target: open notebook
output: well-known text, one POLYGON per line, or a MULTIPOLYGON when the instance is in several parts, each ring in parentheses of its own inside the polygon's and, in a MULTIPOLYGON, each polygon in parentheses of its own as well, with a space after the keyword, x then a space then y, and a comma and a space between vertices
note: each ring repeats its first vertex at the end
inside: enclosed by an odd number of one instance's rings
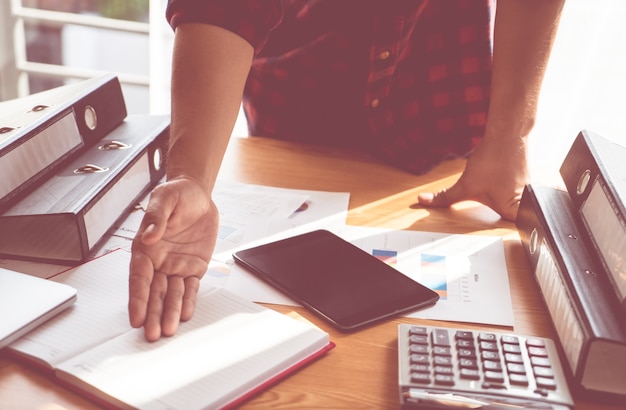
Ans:
POLYGON ((70 286, 41 278, 0 268, 0 348, 4 347, 36 327, 72 305, 76 301, 77 290, 70 286))
POLYGON ((131 329, 127 311, 129 251, 117 250, 55 276, 53 280, 77 288, 82 296, 72 310, 55 318, 7 347, 9 353, 51 372, 58 382, 82 394, 104 407, 173 410, 234 407, 257 392, 321 356, 334 346, 327 333, 312 325, 241 298, 225 289, 202 285, 193 318, 181 325, 176 335, 153 343, 145 341, 142 329, 131 329))

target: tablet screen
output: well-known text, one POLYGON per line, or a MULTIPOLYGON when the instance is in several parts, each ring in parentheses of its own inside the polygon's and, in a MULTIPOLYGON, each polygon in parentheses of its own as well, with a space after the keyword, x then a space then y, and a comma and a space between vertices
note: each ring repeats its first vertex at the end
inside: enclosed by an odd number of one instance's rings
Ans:
POLYGON ((403 313, 407 313, 434 304, 438 299, 437 293, 411 279, 387 264, 327 230, 318 230, 237 252, 233 255, 236 261, 292 298, 324 318, 340 329, 345 331, 357 329, 368 324, 403 313))

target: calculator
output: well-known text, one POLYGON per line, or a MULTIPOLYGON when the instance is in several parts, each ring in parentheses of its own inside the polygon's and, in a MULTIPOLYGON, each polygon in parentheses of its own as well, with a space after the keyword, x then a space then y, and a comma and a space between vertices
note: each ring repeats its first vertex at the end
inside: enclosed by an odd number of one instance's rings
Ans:
POLYGON ((404 324, 398 326, 398 348, 400 400, 402 409, 450 409, 459 408, 482 409, 531 409, 574 410, 574 405, 554 342, 550 339, 511 333, 404 324))

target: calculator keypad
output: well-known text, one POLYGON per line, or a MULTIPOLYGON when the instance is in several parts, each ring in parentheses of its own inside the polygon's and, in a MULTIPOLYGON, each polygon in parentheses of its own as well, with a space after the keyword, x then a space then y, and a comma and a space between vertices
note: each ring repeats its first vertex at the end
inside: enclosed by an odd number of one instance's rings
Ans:
POLYGON ((499 332, 491 332, 402 324, 399 328, 399 348, 401 401, 405 404, 415 403, 420 405, 428 404, 429 397, 436 398, 443 394, 455 393, 455 400, 462 395, 480 400, 496 398, 502 402, 505 397, 510 405, 530 405, 536 400, 538 408, 573 408, 573 404, 554 344, 550 339, 499 332))

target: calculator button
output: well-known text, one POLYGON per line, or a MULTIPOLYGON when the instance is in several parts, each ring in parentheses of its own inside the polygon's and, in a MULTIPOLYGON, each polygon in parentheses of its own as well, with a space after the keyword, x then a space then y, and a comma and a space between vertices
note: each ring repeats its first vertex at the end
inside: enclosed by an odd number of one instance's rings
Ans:
POLYGON ((424 353, 424 354, 428 353, 428 345, 412 344, 414 345, 410 345, 409 349, 411 353, 424 353))
POLYGON ((545 347, 545 343, 544 341, 540 339, 536 339, 532 338, 533 339, 527 339, 526 344, 529 347, 545 347))
POLYGON ((451 348, 447 347, 435 346, 433 350, 433 355, 436 356, 450 356, 452 355, 451 348))
POLYGON ((412 344, 428 345, 428 336, 424 335, 411 335, 409 339, 409 343, 412 344))
POLYGON ((529 347, 528 350, 528 354, 531 356, 545 357, 546 358, 548 357, 548 353, 546 349, 545 348, 535 347, 529 347))
POLYGON ((484 373, 485 379, 486 381, 493 382, 503 383, 504 381, 504 375, 502 372, 492 371, 485 371, 484 373))
POLYGON ((434 371, 435 374, 442 374, 453 375, 454 373, 452 366, 435 366, 434 371))
POLYGON ((442 346, 446 347, 451 346, 449 336, 448 330, 444 329, 436 328, 432 333, 432 338, 433 346, 442 346))
POLYGON ((457 352, 458 357, 463 358, 476 358, 476 354, 474 350, 472 349, 458 349, 457 352))
POLYGON ((508 363, 506 366, 507 370, 509 374, 526 374, 526 369, 524 365, 516 363, 508 363))
POLYGON ((503 370, 500 362, 498 361, 489 361, 489 360, 483 362, 483 366, 486 371, 490 370, 493 371, 501 372, 503 370))
POLYGON ((541 388, 553 390, 556 390, 556 383, 555 379, 542 377, 538 377, 535 379, 538 387, 541 388))
POLYGON ((457 348, 474 348, 474 344, 473 340, 463 339, 459 339, 456 343, 457 348))
POLYGON ((493 351, 485 351, 481 352, 481 359, 484 360, 499 360, 500 357, 498 353, 493 351))
POLYGON ((479 333, 478 340, 480 341, 484 341, 493 342, 497 340, 496 335, 492 333, 479 333))
POLYGON ((493 342, 485 341, 481 341, 479 345, 481 351, 498 351, 498 347, 497 343, 493 342))
POLYGON ((411 373, 411 381, 417 383, 426 384, 430 384, 431 382, 430 374, 428 373, 411 373))
POLYGON ((472 340, 472 342, 474 338, 473 333, 474 332, 468 331, 459 330, 455 332, 455 337, 458 341, 458 339, 465 340, 472 340))
POLYGON ((433 360, 434 364, 438 366, 452 366, 453 364, 453 360, 451 357, 441 356, 435 356, 433 360))
POLYGON ((409 334, 412 335, 427 335, 428 333, 428 329, 424 327, 416 326, 411 326, 409 330, 409 334))
POLYGON ((456 383, 455 382, 454 376, 449 375, 445 374, 436 374, 434 378, 435 385, 436 384, 441 385, 452 386, 456 383))
POLYGON ((430 362, 429 357, 428 355, 420 354, 414 354, 410 355, 410 362, 413 363, 423 364, 427 364, 430 362))
POLYGON ((542 357, 534 356, 530 358, 531 364, 534 366, 539 366, 548 367, 552 366, 550 360, 546 357, 542 357))
POLYGON ((412 364, 414 365, 410 365, 410 371, 414 372, 423 373, 430 373, 430 366, 427 364, 412 364))
POLYGON ((460 378, 464 379, 475 380, 479 380, 480 378, 480 371, 476 368, 462 368, 460 371, 460 378))
POLYGON ((554 373, 551 368, 547 367, 535 367, 534 366, 533 371, 536 377, 539 377, 554 378, 554 373))
POLYGON ((509 335, 503 335, 501 338, 502 343, 505 344, 519 344, 519 338, 515 336, 509 335))
POLYGON ((522 355, 518 354, 507 353, 504 355, 506 363, 520 363, 520 364, 524 362, 523 357, 522 355))
POLYGON ((521 353, 521 348, 519 345, 509 344, 503 344, 502 348, 504 353, 521 353))
POLYGON ((528 377, 524 374, 517 374, 513 373, 515 374, 510 374, 509 378, 509 382, 514 385, 523 386, 528 386, 529 382, 528 377))
POLYGON ((473 359, 461 358, 459 361, 459 367, 461 368, 474 369, 478 369, 478 364, 477 360, 473 359))

